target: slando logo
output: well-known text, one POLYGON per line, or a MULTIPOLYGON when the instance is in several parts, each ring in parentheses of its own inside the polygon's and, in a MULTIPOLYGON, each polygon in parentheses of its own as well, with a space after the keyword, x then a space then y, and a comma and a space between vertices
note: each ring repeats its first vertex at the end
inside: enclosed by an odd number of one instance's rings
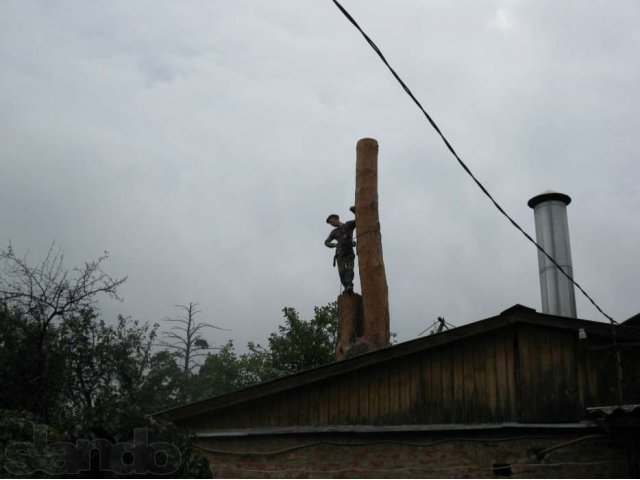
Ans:
POLYGON ((113 443, 104 439, 87 440, 81 439, 74 442, 56 442, 48 445, 46 427, 34 426, 33 442, 10 442, 5 449, 5 459, 4 466, 7 472, 13 475, 31 475, 37 472, 42 472, 54 476, 90 471, 97 468, 103 472, 112 472, 118 475, 149 474, 156 475, 169 475, 177 471, 181 464, 181 452, 175 445, 167 442, 148 443, 148 428, 136 428, 133 432, 133 442, 123 442, 113 443))

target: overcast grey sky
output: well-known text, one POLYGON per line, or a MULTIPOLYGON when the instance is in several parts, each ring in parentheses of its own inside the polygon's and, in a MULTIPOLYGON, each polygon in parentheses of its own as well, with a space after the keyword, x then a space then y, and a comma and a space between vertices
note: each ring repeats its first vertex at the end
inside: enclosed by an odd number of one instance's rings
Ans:
MULTIPOLYGON (((127 1, 0 0, 0 242, 38 262, 53 239, 65 250, 69 267, 110 251, 106 271, 115 276, 130 275, 121 292, 125 302, 101 301, 102 310, 109 319, 121 312, 152 323, 177 312, 172 305, 199 301, 203 319, 233 330, 210 334, 211 343, 261 341, 282 322, 281 307, 292 306, 309 318, 314 305, 324 305, 337 297, 340 282, 323 242, 331 228, 324 221, 329 212, 347 216, 354 197, 355 144, 363 136, 379 140, 380 212, 393 329, 401 341, 411 339, 441 315, 456 326, 489 317, 518 302, 540 310, 536 250, 495 209, 460 168, 373 52, 329 0, 127 1)), ((638 254, 640 83, 640 1, 449 1, 343 1, 446 133, 460 155, 511 215, 533 235, 533 216, 526 200, 551 188, 574 198, 568 209, 575 277, 617 321, 640 312, 638 254)), ((579 317, 604 321, 598 312, 577 294, 579 317)))

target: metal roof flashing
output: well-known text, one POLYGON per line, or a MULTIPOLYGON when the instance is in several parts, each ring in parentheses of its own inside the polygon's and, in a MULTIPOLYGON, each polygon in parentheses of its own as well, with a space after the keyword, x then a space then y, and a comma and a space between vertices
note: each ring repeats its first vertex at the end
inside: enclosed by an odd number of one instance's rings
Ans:
POLYGON ((407 432, 430 433, 459 431, 516 430, 541 429, 556 430, 581 430, 598 428, 598 423, 589 420, 571 423, 528 423, 512 422, 468 424, 430 424, 384 425, 336 425, 314 426, 275 427, 232 429, 190 429, 191 438, 240 437, 278 435, 323 434, 344 433, 392 433, 407 432))

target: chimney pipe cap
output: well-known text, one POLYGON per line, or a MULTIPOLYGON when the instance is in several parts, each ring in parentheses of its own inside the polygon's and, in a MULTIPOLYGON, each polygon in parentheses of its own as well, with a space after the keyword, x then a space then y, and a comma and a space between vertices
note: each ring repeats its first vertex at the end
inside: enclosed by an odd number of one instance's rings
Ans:
POLYGON ((571 199, 568 195, 558 192, 548 191, 541 194, 535 196, 528 201, 528 206, 533 209, 538 205, 543 202, 555 200, 559 201, 567 205, 571 204, 571 199))

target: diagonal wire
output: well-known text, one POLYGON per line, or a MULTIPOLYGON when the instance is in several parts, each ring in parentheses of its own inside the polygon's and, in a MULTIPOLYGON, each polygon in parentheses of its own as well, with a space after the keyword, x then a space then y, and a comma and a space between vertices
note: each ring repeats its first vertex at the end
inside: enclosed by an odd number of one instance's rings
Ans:
POLYGON ((332 0, 335 5, 362 35, 370 46, 376 53, 408 95, 418 107, 445 144, 447 148, 465 171, 473 180, 481 190, 490 200, 502 215, 504 215, 513 226, 519 231, 546 257, 550 260, 569 281, 577 287, 580 291, 600 313, 606 317, 613 325, 618 323, 600 307, 586 291, 572 277, 510 216, 506 212, 497 202, 480 181, 476 177, 455 151, 438 126, 404 82, 390 65, 378 47, 363 30, 356 21, 337 0, 332 0))
POLYGON ((456 326, 452 324, 445 320, 445 324, 451 328, 453 329, 457 328, 456 326))
POLYGON ((430 329, 436 325, 437 321, 434 321, 431 325, 418 334, 418 337, 422 335, 430 329))

